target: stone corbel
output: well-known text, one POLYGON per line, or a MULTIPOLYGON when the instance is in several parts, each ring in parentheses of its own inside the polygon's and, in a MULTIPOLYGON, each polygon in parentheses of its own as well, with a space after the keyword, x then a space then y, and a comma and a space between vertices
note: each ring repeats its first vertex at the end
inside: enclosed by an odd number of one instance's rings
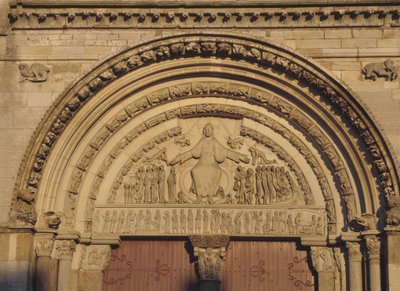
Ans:
POLYGON ((199 290, 203 291, 207 290, 211 291, 215 291, 219 290, 221 278, 223 271, 226 250, 230 241, 230 237, 226 236, 189 236, 193 247, 194 256, 196 259, 195 266, 199 281, 199 290))

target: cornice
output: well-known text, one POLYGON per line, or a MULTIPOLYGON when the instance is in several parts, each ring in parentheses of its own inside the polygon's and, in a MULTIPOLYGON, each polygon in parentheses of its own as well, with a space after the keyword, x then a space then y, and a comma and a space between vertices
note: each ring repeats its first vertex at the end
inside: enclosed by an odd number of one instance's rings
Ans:
POLYGON ((245 3, 219 2, 213 3, 187 2, 166 2, 159 5, 155 2, 145 3, 108 3, 70 2, 66 3, 52 2, 46 2, 14 3, 10 5, 9 21, 13 29, 75 29, 94 28, 98 29, 129 28, 181 28, 185 29, 198 28, 244 28, 248 29, 267 28, 325 27, 400 26, 400 8, 391 1, 385 1, 384 5, 369 1, 365 1, 366 6, 352 5, 343 6, 337 5, 302 6, 291 4, 279 5, 257 2, 245 3))
POLYGON ((24 0, 20 1, 12 1, 10 4, 11 7, 19 6, 28 7, 148 7, 146 8, 155 7, 309 7, 314 6, 319 7, 336 6, 378 6, 397 5, 399 4, 397 0, 361 0, 357 1, 353 0, 306 0, 302 1, 294 0, 287 0, 283 1, 279 0, 238 1, 216 1, 212 2, 195 0, 191 1, 160 1, 154 0, 130 2, 118 0, 98 1, 78 1, 80 0, 68 1, 28 0, 24 0))

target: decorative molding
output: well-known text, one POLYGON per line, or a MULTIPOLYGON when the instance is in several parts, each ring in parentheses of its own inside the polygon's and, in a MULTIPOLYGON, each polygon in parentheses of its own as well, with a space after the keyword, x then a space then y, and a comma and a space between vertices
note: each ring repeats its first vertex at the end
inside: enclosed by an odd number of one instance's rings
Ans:
POLYGON ((94 7, 87 7, 72 4, 64 7, 60 5, 43 5, 30 6, 25 3, 19 5, 11 4, 8 17, 13 29, 64 29, 85 28, 89 29, 136 28, 205 28, 209 29, 218 28, 277 28, 288 27, 292 28, 301 27, 351 27, 368 26, 399 25, 399 11, 397 6, 381 7, 374 6, 358 7, 349 5, 345 7, 263 7, 262 3, 259 7, 243 4, 241 8, 229 3, 223 8, 203 3, 191 7, 186 3, 179 5, 164 5, 157 3, 157 6, 149 4, 133 7, 115 7, 94 5, 94 7))
MULTIPOLYGON (((299 81, 305 83, 325 96, 331 104, 342 112, 341 114, 347 118, 367 146, 373 161, 374 166, 380 178, 380 184, 387 196, 398 196, 396 180, 393 180, 395 167, 388 165, 390 154, 382 155, 387 152, 386 147, 381 145, 380 136, 364 113, 360 113, 362 109, 356 107, 355 101, 349 101, 350 96, 341 96, 337 86, 327 79, 318 77, 322 72, 309 69, 298 59, 284 55, 275 48, 229 37, 207 35, 172 37, 152 46, 151 50, 147 46, 131 50, 119 55, 117 61, 111 61, 97 69, 98 74, 90 81, 85 80, 87 85, 83 85, 76 95, 65 99, 66 107, 53 116, 54 122, 44 138, 41 148, 33 148, 34 154, 29 157, 36 156, 34 162, 30 159, 26 162, 31 163, 32 171, 29 176, 24 178, 20 177, 17 186, 16 191, 27 188, 34 198, 38 184, 40 180, 42 171, 50 150, 68 123, 83 104, 102 88, 123 75, 140 67, 164 60, 176 58, 185 58, 198 56, 208 58, 212 56, 218 58, 229 58, 233 60, 242 60, 252 63, 256 63, 260 68, 271 69, 296 77, 299 81)), ((32 220, 26 220, 23 213, 29 211, 18 205, 22 203, 20 197, 14 196, 12 219, 22 218, 21 223, 31 223, 32 220)), ((35 205, 31 201, 23 206, 29 209, 35 205)))

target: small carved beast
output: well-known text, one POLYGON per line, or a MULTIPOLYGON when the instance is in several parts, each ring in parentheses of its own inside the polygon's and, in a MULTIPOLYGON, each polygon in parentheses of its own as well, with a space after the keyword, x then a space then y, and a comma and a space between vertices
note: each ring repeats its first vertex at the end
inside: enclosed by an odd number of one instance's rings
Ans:
POLYGON ((372 63, 365 65, 361 72, 365 75, 365 79, 371 79, 375 81, 380 77, 384 77, 386 81, 392 81, 397 79, 398 75, 397 68, 394 61, 390 59, 389 59, 381 63, 372 63))

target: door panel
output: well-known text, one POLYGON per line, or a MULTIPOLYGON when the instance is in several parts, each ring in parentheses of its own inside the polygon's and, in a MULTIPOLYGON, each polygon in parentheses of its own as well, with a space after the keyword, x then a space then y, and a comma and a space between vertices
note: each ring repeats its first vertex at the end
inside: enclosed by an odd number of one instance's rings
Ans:
MULTIPOLYGON (((103 291, 142 291, 179 290, 183 291, 196 290, 197 279, 194 270, 194 265, 190 262, 190 258, 185 246, 186 241, 123 241, 119 248, 112 251, 111 260, 104 274, 104 284, 103 291)), ((253 291, 274 290, 279 291, 314 290, 314 280, 307 263, 306 252, 297 250, 294 242, 266 242, 232 241, 227 252, 225 264, 225 271, 222 278, 221 291, 238 291, 249 290, 253 291)))
POLYGON ((314 290, 314 284, 313 277, 308 267, 306 254, 306 251, 297 251, 294 242, 261 242, 233 241, 230 245, 227 254, 225 264, 225 273, 223 278, 221 287, 222 291, 237 291, 241 290, 264 291, 262 290, 275 291, 310 290, 314 290))

